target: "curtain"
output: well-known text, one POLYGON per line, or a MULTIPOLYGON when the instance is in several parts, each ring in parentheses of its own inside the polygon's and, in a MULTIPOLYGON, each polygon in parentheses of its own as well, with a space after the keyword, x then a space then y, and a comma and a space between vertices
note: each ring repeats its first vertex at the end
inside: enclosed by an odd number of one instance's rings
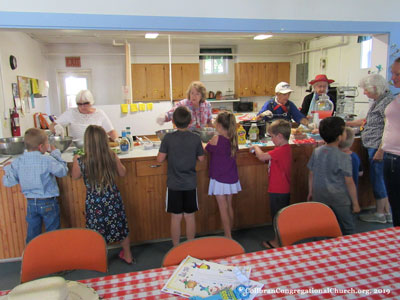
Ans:
MULTIPOLYGON (((200 51, 200 53, 208 53, 223 54, 232 53, 232 49, 230 48, 201 48, 200 51)), ((222 56, 223 59, 233 59, 233 56, 229 56, 217 55, 205 55, 199 56, 199 59, 214 59, 221 58, 221 56, 222 56)))

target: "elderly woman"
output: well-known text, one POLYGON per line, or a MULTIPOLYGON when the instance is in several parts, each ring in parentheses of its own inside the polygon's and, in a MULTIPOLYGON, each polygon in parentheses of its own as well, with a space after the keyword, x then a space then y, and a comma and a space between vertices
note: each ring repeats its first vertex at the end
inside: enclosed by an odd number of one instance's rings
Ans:
POLYGON ((83 140, 84 132, 89 125, 95 125, 102 126, 105 130, 110 138, 114 140, 118 138, 118 134, 114 129, 110 120, 103 110, 93 107, 94 101, 92 93, 88 90, 81 90, 76 96, 76 100, 77 108, 71 108, 60 115, 57 119, 55 123, 51 124, 50 130, 57 135, 64 135, 64 130, 63 126, 69 126, 69 135, 73 137, 74 139, 83 140))
POLYGON ((376 213, 359 216, 361 220, 367 222, 392 223, 392 216, 390 210, 387 193, 384 181, 383 166, 383 152, 381 148, 382 137, 385 125, 385 117, 384 112, 389 103, 391 103, 394 97, 391 93, 385 78, 378 74, 371 74, 361 79, 359 86, 363 89, 366 96, 373 101, 365 119, 361 119, 352 121, 345 122, 349 126, 358 126, 363 127, 361 134, 362 145, 367 149, 370 167, 370 180, 372 185, 374 196, 376 200, 376 213))
MULTIPOLYGON (((400 140, 399 136, 400 128, 400 94, 387 107, 385 111, 386 122, 385 124, 382 148, 384 152, 384 178, 389 200, 393 215, 393 226, 400 226, 400 186, 399 182, 400 174, 400 140)), ((400 88, 400 57, 396 59, 391 68, 393 85, 397 88, 400 88)))
POLYGON ((293 102, 288 99, 293 91, 288 83, 284 82, 281 82, 276 85, 275 90, 276 95, 265 103, 257 115, 257 119, 264 119, 268 121, 272 121, 275 119, 284 119, 290 122, 292 119, 299 124, 308 125, 308 121, 302 113, 301 113, 293 102))
POLYGON ((312 93, 304 97, 301 108, 300 112, 304 115, 309 119, 312 118, 312 113, 315 102, 317 101, 322 94, 327 94, 330 99, 334 105, 334 111, 336 107, 336 94, 328 92, 329 85, 335 81, 331 79, 328 79, 326 75, 320 74, 321 75, 316 75, 315 79, 312 80, 308 83, 312 85, 313 91, 312 93))
POLYGON ((187 92, 187 98, 178 102, 173 108, 164 114, 160 115, 157 119, 157 123, 162 126, 166 122, 171 121, 173 113, 177 107, 182 106, 186 106, 189 110, 192 116, 191 121, 189 125, 189 129, 202 128, 206 126, 212 126, 212 119, 211 104, 206 101, 207 96, 206 93, 206 89, 203 83, 199 81, 193 81, 189 86, 187 92))

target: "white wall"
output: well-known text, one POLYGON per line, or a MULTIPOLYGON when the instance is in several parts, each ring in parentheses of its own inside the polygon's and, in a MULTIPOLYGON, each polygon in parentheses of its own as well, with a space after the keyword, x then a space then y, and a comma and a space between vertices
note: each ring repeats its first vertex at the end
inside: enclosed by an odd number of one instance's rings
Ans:
MULTIPOLYGON (((274 19, 297 20, 344 20, 374 22, 372 21, 399 22, 398 13, 400 9, 400 4, 398 0, 387 0, 383 1, 369 0, 337 0, 333 3, 327 3, 316 0, 299 1, 295 0, 253 0, 249 1, 237 0, 231 0, 227 6, 227 0, 203 0, 200 6, 198 1, 192 0, 183 1, 179 0, 149 0, 145 1, 139 0, 114 0, 111 5, 109 0, 88 0, 84 1, 78 0, 63 1, 45 0, 38 1, 22 0, 15 0, 11 1, 0 1, 0 10, 5 11, 43 12, 89 14, 122 15, 155 16, 209 17, 222 18, 274 19)), ((192 25, 187 23, 188 28, 192 25)))
MULTIPOLYGON (((11 83, 17 83, 17 76, 22 76, 44 80, 48 80, 47 69, 47 61, 42 52, 42 48, 40 44, 33 40, 26 34, 15 32, 0 31, 0 66, 1 70, 0 97, 0 118, 1 122, 0 131, 0 137, 11 137, 9 113, 9 109, 14 107, 11 83), (14 55, 17 59, 17 68, 14 70, 11 69, 9 63, 9 55, 14 55)), ((25 130, 34 126, 33 119, 34 112, 45 112, 49 113, 49 100, 46 98, 35 98, 35 109, 31 109, 30 112, 24 115, 20 114, 21 135, 25 130)))

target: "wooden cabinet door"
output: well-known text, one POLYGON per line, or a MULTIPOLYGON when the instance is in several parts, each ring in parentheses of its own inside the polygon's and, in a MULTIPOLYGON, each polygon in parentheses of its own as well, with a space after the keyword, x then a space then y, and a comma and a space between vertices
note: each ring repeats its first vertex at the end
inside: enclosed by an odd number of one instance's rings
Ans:
POLYGON ((280 82, 277 78, 278 70, 278 65, 275 63, 265 63, 265 89, 265 93, 267 96, 271 96, 275 95, 275 88, 276 84, 280 82))
POLYGON ((283 81, 286 82, 290 83, 290 63, 288 62, 280 62, 275 64, 277 64, 277 80, 276 84, 283 81))
POLYGON ((266 74, 266 67, 265 63, 254 63, 253 65, 252 80, 252 95, 255 96, 262 96, 266 95, 266 86, 265 82, 266 74))
POLYGON ((239 63, 235 65, 235 75, 236 93, 237 93, 239 97, 248 97, 253 96, 252 89, 252 76, 253 68, 251 63, 239 63))
POLYGON ((200 77, 199 70, 199 64, 182 64, 182 99, 186 98, 186 93, 189 86, 192 81, 199 81, 200 77))
POLYGON ((173 64, 171 65, 172 73, 172 95, 174 100, 181 99, 183 99, 183 94, 182 75, 182 68, 181 64, 173 64))
POLYGON ((166 73, 166 64, 149 64, 146 68, 146 80, 147 86, 146 84, 147 90, 148 100, 162 100, 166 99, 166 85, 167 87, 166 78, 167 78, 166 73))
POLYGON ((140 100, 138 101, 146 100, 148 96, 147 95, 147 90, 146 69, 146 65, 144 64, 132 64, 131 70, 132 78, 132 92, 133 100, 140 100))

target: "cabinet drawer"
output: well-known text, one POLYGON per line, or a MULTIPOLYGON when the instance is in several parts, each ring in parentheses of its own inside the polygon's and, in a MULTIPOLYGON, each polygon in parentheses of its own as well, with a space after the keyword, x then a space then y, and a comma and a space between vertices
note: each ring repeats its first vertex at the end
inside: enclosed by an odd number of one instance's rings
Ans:
POLYGON ((154 160, 138 161, 136 163, 136 172, 137 176, 145 176, 162 175, 167 174, 167 164, 166 162, 160 163, 156 161, 158 160, 152 159, 154 160))

